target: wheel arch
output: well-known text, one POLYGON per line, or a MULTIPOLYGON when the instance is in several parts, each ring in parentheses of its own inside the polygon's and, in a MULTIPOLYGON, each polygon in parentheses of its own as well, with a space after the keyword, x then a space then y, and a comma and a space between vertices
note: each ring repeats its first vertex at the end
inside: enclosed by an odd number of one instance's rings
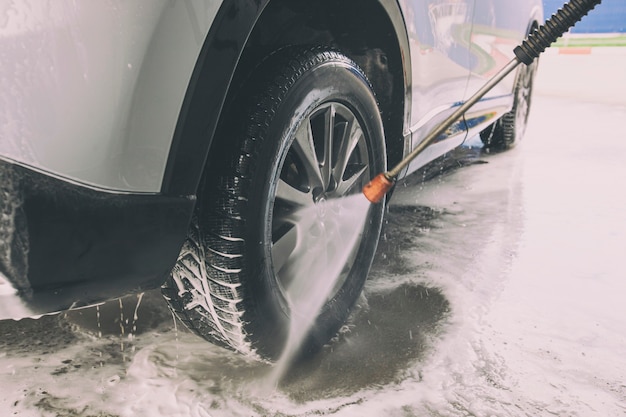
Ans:
POLYGON ((539 26, 544 23, 545 19, 544 9, 543 5, 541 1, 536 1, 531 11, 531 18, 529 24, 529 29, 532 29, 533 26, 539 26))
POLYGON ((527 25, 526 32, 527 35, 531 34, 537 28, 544 23, 544 11, 543 7, 541 3, 537 3, 532 7, 529 20, 527 25))
POLYGON ((228 113, 231 101, 241 84, 268 53, 288 44, 309 44, 313 42, 337 48, 361 65, 373 86, 382 111, 388 150, 388 162, 392 164, 400 160, 402 156, 406 126, 410 109, 411 72, 408 39, 401 10, 394 0, 349 0, 338 5, 331 0, 308 1, 304 0, 261 0, 253 2, 244 0, 225 0, 205 40, 193 72, 178 119, 160 191, 167 195, 196 195, 209 152, 219 152, 224 141, 214 141, 218 125, 228 113), (373 62, 383 55, 389 60, 386 68, 373 62))

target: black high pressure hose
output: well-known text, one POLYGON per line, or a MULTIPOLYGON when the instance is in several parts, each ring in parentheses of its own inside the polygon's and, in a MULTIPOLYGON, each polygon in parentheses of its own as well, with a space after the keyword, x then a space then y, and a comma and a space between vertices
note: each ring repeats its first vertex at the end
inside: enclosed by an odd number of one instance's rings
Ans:
POLYGON ((464 113, 478 101, 490 90, 521 63, 529 65, 554 42, 579 21, 597 5, 603 0, 570 0, 547 21, 532 33, 518 46, 514 50, 515 58, 494 76, 478 91, 424 138, 411 153, 390 170, 377 175, 362 190, 366 198, 373 203, 379 203, 393 186, 398 176, 406 166, 449 127, 462 117, 464 113))
POLYGON ((524 42, 515 48, 514 52, 519 61, 529 66, 534 59, 538 57, 547 48, 592 10, 595 6, 601 3, 601 0, 572 0, 561 8, 543 25, 530 34, 524 42))

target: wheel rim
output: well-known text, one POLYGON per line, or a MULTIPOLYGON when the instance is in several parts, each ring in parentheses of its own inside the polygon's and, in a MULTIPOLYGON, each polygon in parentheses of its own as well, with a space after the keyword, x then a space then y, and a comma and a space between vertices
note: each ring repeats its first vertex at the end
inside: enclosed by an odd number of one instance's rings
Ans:
POLYGON ((537 63, 533 62, 530 66, 523 66, 518 80, 516 96, 516 118, 517 130, 516 135, 520 138, 523 136, 527 122, 529 113, 534 73, 537 63))
POLYGON ((272 214, 272 247, 271 251, 273 272, 280 290, 292 309, 298 306, 290 302, 297 297, 290 290, 299 277, 309 269, 307 265, 333 262, 339 252, 350 251, 337 279, 327 298, 327 302, 334 298, 348 279, 350 271, 355 262, 363 234, 362 229, 351 248, 346 249, 342 240, 347 212, 340 202, 341 198, 359 192, 370 177, 368 147, 363 129, 353 112, 341 103, 331 102, 319 106, 303 119, 295 131, 291 144, 280 167, 280 173, 276 189, 272 214))

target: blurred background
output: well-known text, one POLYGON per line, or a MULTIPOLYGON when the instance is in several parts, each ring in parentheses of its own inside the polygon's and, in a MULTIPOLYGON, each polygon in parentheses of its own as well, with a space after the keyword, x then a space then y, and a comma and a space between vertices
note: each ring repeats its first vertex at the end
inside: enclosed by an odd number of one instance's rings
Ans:
MULTIPOLYGON (((623 299, 626 289, 622 260, 626 239, 624 178, 626 167, 626 0, 606 0, 541 57, 527 134, 523 144, 510 152, 486 154, 477 139, 400 183, 385 223, 385 229, 363 299, 339 337, 313 362, 294 370, 279 391, 261 390, 270 367, 201 341, 175 321, 157 291, 125 297, 99 306, 31 320, 0 321, 0 415, 100 417, 137 416, 360 416, 451 417, 482 416, 558 416, 615 417, 626 416, 626 323, 623 299)), ((564 0, 544 0, 546 19, 563 5, 564 0)))
MULTIPOLYGON (((622 33, 626 32, 626 3, 622 0, 605 0, 602 4, 575 26, 570 32, 574 34, 603 33, 622 33)), ((562 0, 544 0, 544 8, 546 19, 564 5, 562 0)))

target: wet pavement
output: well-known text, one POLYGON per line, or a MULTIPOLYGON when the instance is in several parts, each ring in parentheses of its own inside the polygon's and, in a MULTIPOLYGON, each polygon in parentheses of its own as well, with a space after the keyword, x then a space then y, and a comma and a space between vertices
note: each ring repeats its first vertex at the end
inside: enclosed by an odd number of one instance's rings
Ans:
MULTIPOLYGON (((176 324, 157 291, 134 295, 93 308, 32 320, 0 321, 0 415, 39 416, 267 416, 316 415, 359 416, 626 416, 626 335, 624 253, 626 246, 626 194, 623 183, 626 174, 626 94, 562 96, 554 68, 569 58, 552 55, 543 61, 525 143, 509 152, 494 154, 483 153, 476 139, 398 185, 386 218, 383 235, 363 297, 339 336, 314 359, 296 367, 276 390, 265 383, 271 368, 202 341, 176 324)), ((599 90, 607 88, 600 68, 595 80, 599 90)), ((620 80, 609 90, 619 92, 625 81, 620 80)), ((594 90, 586 83, 583 93, 594 90)))

